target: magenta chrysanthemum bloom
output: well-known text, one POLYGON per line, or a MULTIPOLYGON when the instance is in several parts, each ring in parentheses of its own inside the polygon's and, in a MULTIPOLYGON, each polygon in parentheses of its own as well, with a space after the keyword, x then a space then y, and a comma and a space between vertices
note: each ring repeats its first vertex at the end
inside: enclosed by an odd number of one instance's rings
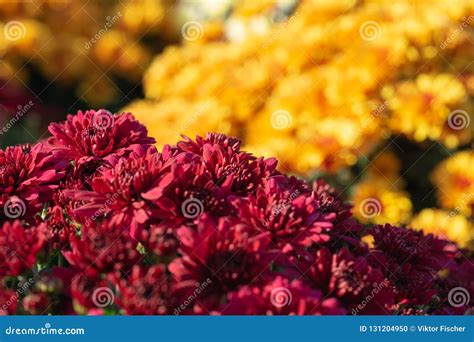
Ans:
POLYGON ((217 217, 230 214, 230 205, 226 199, 230 192, 230 187, 225 184, 220 186, 216 185, 211 175, 201 163, 201 159, 188 153, 181 153, 174 158, 174 164, 172 168, 172 180, 163 194, 162 198, 157 201, 162 210, 162 217, 168 226, 174 227, 178 227, 182 224, 190 223, 204 212, 211 214, 217 217))
POLYGON ((325 213, 319 210, 317 202, 307 193, 302 193, 304 187, 292 180, 282 175, 271 177, 265 181, 262 187, 257 190, 255 195, 250 195, 245 198, 236 198, 232 201, 238 214, 242 221, 263 232, 269 232, 274 246, 287 252, 291 251, 296 247, 308 247, 314 244, 321 244, 329 241, 329 232, 333 225, 332 221, 337 215, 333 213, 325 213))
POLYGON ((195 142, 189 139, 178 143, 177 146, 178 150, 185 152, 190 152, 200 156, 203 164, 212 177, 215 183, 220 186, 224 184, 230 187, 231 191, 239 195, 245 195, 253 192, 261 185, 264 179, 275 173, 277 162, 275 158, 263 159, 265 158, 257 158, 248 153, 240 151, 240 141, 220 134, 209 134, 206 139, 198 138, 195 142))
POLYGON ((17 310, 18 302, 18 296, 16 292, 9 289, 7 289, 2 286, 0 286, 0 316, 9 315, 15 315, 17 310))
POLYGON ((43 208, 44 204, 51 200, 53 192, 58 186, 58 181, 65 175, 63 170, 65 162, 59 160, 57 156, 49 152, 45 152, 43 144, 37 144, 33 146, 28 145, 9 147, 4 151, 0 149, 0 221, 11 219, 30 219, 43 208))
POLYGON ((109 281, 105 279, 95 276, 87 275, 83 273, 78 273, 71 279, 70 290, 70 294, 75 311, 80 314, 96 314, 98 315, 103 314, 104 308, 109 304, 113 304, 111 300, 107 299, 114 295, 113 293, 103 289, 108 289, 109 281))
POLYGON ((176 255, 179 243, 175 233, 175 229, 165 224, 152 224, 142 229, 138 240, 144 247, 146 251, 155 255, 159 257, 164 257, 168 258, 176 255))
POLYGON ((374 264, 381 268, 385 275, 395 287, 397 294, 397 302, 416 304, 427 304, 435 293, 434 282, 438 271, 448 264, 455 255, 455 251, 449 250, 453 245, 447 241, 436 238, 432 234, 424 235, 422 231, 417 231, 406 228, 400 228, 388 224, 375 226, 370 230, 374 240, 372 254, 369 258, 374 264))
POLYGON ((148 137, 147 129, 134 118, 132 114, 126 113, 120 115, 114 114, 102 109, 97 111, 91 110, 84 112, 80 111, 75 115, 68 115, 67 120, 62 123, 51 123, 49 130, 53 136, 48 141, 50 148, 61 151, 65 159, 73 160, 79 164, 99 159, 114 165, 120 157, 126 156, 127 152, 133 151, 134 147, 151 145, 155 142, 153 138, 148 137))
POLYGON ((89 275, 96 275, 102 273, 107 273, 117 271, 126 272, 141 259, 137 250, 137 241, 130 238, 128 231, 116 226, 111 226, 105 223, 92 223, 81 227, 81 237, 73 235, 70 238, 70 250, 64 251, 63 254, 69 263, 89 275))
POLYGON ((70 222, 66 219, 63 211, 60 206, 55 206, 48 209, 48 217, 46 221, 45 220, 45 225, 48 237, 48 245, 54 250, 59 250, 66 246, 69 241, 71 234, 74 234, 74 228, 70 222))
POLYGON ((7 276, 17 276, 26 271, 30 270, 35 264, 39 253, 45 244, 47 235, 44 225, 25 229, 17 219, 13 223, 5 222, 0 230, 0 277, 7 276))
POLYGON ((171 182, 173 177, 169 170, 173 162, 169 160, 166 152, 159 153, 153 148, 149 148, 145 152, 133 153, 127 158, 121 159, 113 168, 105 170, 91 181, 92 191, 73 190, 65 193, 69 198, 87 203, 74 210, 74 214, 81 218, 83 222, 95 221, 107 217, 111 225, 126 228, 130 228, 132 236, 138 237, 145 223, 160 222, 159 214, 162 210, 158 205, 165 189, 171 182))
POLYGON ((357 257, 353 255, 345 248, 341 249, 338 253, 334 254, 324 248, 319 250, 313 263, 306 274, 310 282, 323 291, 325 297, 335 297, 353 314, 391 314, 394 303, 394 295, 391 284, 385 277, 381 271, 369 265, 364 257, 357 257))
POLYGON ((241 142, 239 139, 227 136, 223 134, 217 133, 208 133, 205 138, 198 136, 196 137, 195 141, 187 137, 184 137, 185 140, 177 143, 177 147, 180 151, 189 152, 200 155, 204 154, 203 153, 203 147, 206 145, 218 145, 227 150, 229 149, 234 152, 240 152, 241 142))
POLYGON ((194 290, 197 284, 209 283, 199 300, 195 305, 209 311, 215 308, 226 295, 230 291, 237 289, 241 285, 258 281, 269 267, 270 260, 264 256, 270 242, 268 234, 263 232, 254 236, 254 231, 244 224, 239 223, 237 219, 229 218, 222 218, 216 223, 207 215, 203 215, 197 223, 197 229, 186 227, 178 229, 177 234, 181 244, 180 249, 183 256, 172 261, 168 268, 176 281, 175 289, 182 298, 187 298, 194 290))
POLYGON ((273 281, 261 287, 253 286, 245 286, 236 291, 229 294, 229 302, 221 307, 221 314, 242 315, 341 315, 346 313, 346 311, 335 298, 327 299, 323 298, 321 291, 311 288, 299 280, 290 280, 277 276, 273 281))
POLYGON ((440 306, 432 313, 439 315, 461 315, 467 313, 470 309, 472 315, 474 306, 474 264, 467 256, 460 253, 457 259, 448 265, 444 266, 436 282, 439 289, 438 296, 441 301, 440 306), (451 291, 451 303, 447 300, 451 291), (452 303, 456 304, 453 307, 452 303))
POLYGON ((116 305, 122 309, 126 315, 146 315, 169 314, 172 307, 172 296, 170 286, 170 281, 165 269, 159 265, 155 265, 150 267, 145 267, 135 266, 130 273, 125 279, 120 279, 116 278, 112 280, 118 288, 118 294, 116 298, 116 305))

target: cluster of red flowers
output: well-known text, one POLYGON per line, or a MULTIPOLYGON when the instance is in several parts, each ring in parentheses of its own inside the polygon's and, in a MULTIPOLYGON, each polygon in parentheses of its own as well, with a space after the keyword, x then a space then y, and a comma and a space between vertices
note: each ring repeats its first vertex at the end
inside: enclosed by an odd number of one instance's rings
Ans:
POLYGON ((220 134, 208 134, 205 138, 185 139, 174 146, 166 146, 159 153, 144 127, 130 114, 117 115, 100 110, 81 112, 49 127, 52 137, 33 146, 10 147, 0 153, 0 312, 4 314, 281 314, 462 314, 472 305, 474 297, 473 262, 467 251, 459 249, 454 243, 410 229, 390 226, 362 226, 352 218, 351 208, 332 187, 320 179, 310 186, 298 178, 287 176, 276 170, 277 160, 258 158, 240 150, 240 141, 220 134), (468 299, 459 305, 452 297, 452 288, 462 288, 468 299), (368 234, 374 241, 369 245, 363 242, 368 234))

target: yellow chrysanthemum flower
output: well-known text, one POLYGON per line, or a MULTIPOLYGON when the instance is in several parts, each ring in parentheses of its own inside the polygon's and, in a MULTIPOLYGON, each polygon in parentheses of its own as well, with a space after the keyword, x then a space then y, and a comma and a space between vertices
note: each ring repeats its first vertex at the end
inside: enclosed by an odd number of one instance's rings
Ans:
POLYGON ((470 150, 459 152, 443 161, 437 166, 432 175, 432 180, 437 189, 438 200, 443 207, 449 209, 455 209, 467 216, 472 216, 474 211, 474 152, 470 150))
POLYGON ((446 210, 430 209, 424 209, 414 217, 409 226, 417 229, 422 230, 426 233, 432 233, 449 239, 457 243, 462 247, 466 247, 473 238, 474 236, 474 225, 462 215, 460 215, 453 211, 450 212, 446 210))
POLYGON ((412 211, 412 203, 407 193, 400 190, 391 188, 388 183, 383 180, 374 179, 368 179, 358 184, 352 197, 351 197, 354 204, 354 216, 362 223, 372 223, 377 224, 390 223, 396 225, 404 224, 410 220, 412 211))
MULTIPOLYGON (((466 136, 462 136, 464 141, 459 141, 456 136, 461 137, 458 131, 467 131, 467 127, 457 127, 455 110, 465 114, 465 120, 470 120, 468 112, 464 111, 467 105, 467 99, 465 87, 455 76, 448 74, 421 74, 415 80, 403 81, 393 89, 389 87, 384 90, 387 97, 391 113, 388 126, 395 132, 405 134, 417 141, 423 141, 427 139, 434 140, 440 139, 451 147, 455 147, 461 142, 465 142, 466 136)), ((462 119, 459 115, 458 119, 462 119)))

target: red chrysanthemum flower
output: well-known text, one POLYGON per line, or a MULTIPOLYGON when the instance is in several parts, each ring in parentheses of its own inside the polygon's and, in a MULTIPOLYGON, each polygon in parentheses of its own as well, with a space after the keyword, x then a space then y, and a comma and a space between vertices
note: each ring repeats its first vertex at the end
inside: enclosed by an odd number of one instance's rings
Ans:
POLYGON ((17 219, 13 223, 5 222, 0 230, 0 277, 7 276, 17 276, 33 267, 37 261, 37 257, 46 242, 47 235, 45 226, 41 225, 25 229, 17 219))
POLYGON ((335 254, 331 253, 328 249, 322 248, 317 253, 313 264, 306 273, 306 277, 318 288, 321 289, 326 297, 335 297, 353 314, 390 314, 394 303, 394 294, 390 282, 386 279, 381 271, 369 265, 364 257, 354 257, 345 247, 335 254))
POLYGON ((165 270, 162 266, 156 265, 147 268, 145 267, 135 266, 128 277, 121 279, 114 278, 114 282, 118 289, 118 294, 116 298, 116 305, 123 310, 126 315, 147 315, 168 314, 172 306, 172 298, 170 290, 170 280, 165 270))
POLYGON ((121 115, 114 114, 102 109, 97 111, 91 110, 84 112, 80 111, 75 115, 68 115, 67 120, 62 123, 52 123, 48 129, 53 136, 48 141, 50 148, 60 151, 65 159, 74 161, 78 164, 99 160, 105 161, 112 165, 116 163, 120 157, 126 156, 128 152, 132 151, 135 147, 151 145, 155 142, 153 138, 148 137, 146 128, 141 124, 129 113, 125 113, 121 115))
POLYGON ((42 292, 31 292, 23 299, 22 303, 24 311, 29 314, 34 315, 43 315, 51 304, 49 299, 46 293, 42 292))
POLYGON ((440 306, 432 313, 439 315, 460 315, 469 313, 472 314, 472 308, 474 308, 474 263, 465 255, 459 253, 457 260, 455 260, 440 271, 438 279, 436 279, 436 284, 438 285, 439 291, 437 295, 441 301, 440 306))
POLYGON ((324 299, 320 290, 313 289, 299 280, 294 280, 290 281, 286 278, 276 277, 273 281, 261 287, 255 286, 245 286, 236 291, 229 294, 229 302, 222 305, 220 313, 224 314, 239 315, 338 315, 345 314, 346 311, 335 298, 324 299))
POLYGON ((75 311, 80 314, 103 314, 104 308, 108 307, 113 305, 115 296, 113 291, 109 287, 109 282, 108 280, 93 276, 88 276, 83 273, 78 273, 72 278, 71 285, 71 292, 70 290, 73 306, 75 311))
POLYGON ((169 265, 169 269, 177 283, 175 288, 182 299, 191 295, 197 284, 207 283, 209 278, 211 284, 206 289, 199 300, 195 304, 195 310, 202 310, 209 311, 216 307, 229 291, 235 290, 241 285, 257 282, 269 267, 270 261, 265 256, 270 241, 267 233, 256 234, 248 226, 240 223, 236 219, 228 218, 220 218, 217 224, 206 214, 197 221, 197 229, 186 227, 179 228, 177 232, 180 243, 180 249, 183 256, 175 260, 169 265))
POLYGON ((211 175, 216 185, 220 186, 224 184, 230 187, 231 191, 236 194, 244 196, 255 191, 261 185, 264 179, 275 173, 277 162, 275 158, 263 159, 265 158, 257 158, 248 153, 239 151, 240 142, 236 139, 217 134, 210 134, 204 139, 198 137, 197 142, 188 139, 177 144, 177 148, 181 151, 194 153, 202 158, 202 162, 206 169, 211 175))
POLYGON ((159 257, 164 258, 167 260, 176 255, 179 243, 178 239, 175 233, 175 229, 165 224, 152 224, 144 227, 138 239, 139 241, 144 247, 147 252, 159 257))
POLYGON ((47 218, 44 223, 45 223, 46 228, 48 236, 48 245, 54 250, 59 250, 66 246, 69 241, 71 234, 74 234, 75 230, 73 226, 66 218, 60 206, 55 206, 48 209, 48 213, 47 218))
POLYGON ((18 302, 18 294, 14 291, 7 289, 2 286, 0 286, 0 316, 9 315, 15 315, 17 310, 18 302))
POLYGON ((233 137, 229 137, 223 134, 217 133, 208 133, 205 138, 198 136, 196 137, 195 141, 194 141, 188 137, 184 136, 184 140, 177 143, 177 149, 182 152, 190 152, 194 154, 201 155, 203 154, 203 147, 206 145, 218 145, 225 149, 225 150, 229 149, 235 152, 240 152, 241 142, 239 139, 233 137))
POLYGON ((132 236, 139 237, 139 229, 142 229, 145 223, 161 222, 159 213, 163 211, 157 204, 167 186, 171 183, 173 176, 169 171, 172 164, 167 151, 158 154, 154 148, 149 148, 145 152, 133 153, 127 158, 120 159, 114 167, 103 171, 100 176, 95 177, 91 182, 92 191, 73 190, 64 192, 69 198, 86 202, 86 204, 74 210, 74 214, 81 218, 81 222, 88 222, 98 220, 107 216, 110 224, 130 228, 132 236))
POLYGON ((368 259, 375 265, 381 268, 385 275, 395 287, 397 294, 397 302, 413 305, 418 304, 427 304, 436 292, 434 284, 438 271, 448 264, 455 255, 456 251, 451 250, 452 244, 445 240, 438 239, 431 234, 426 235, 421 231, 417 231, 407 228, 401 228, 387 224, 374 226, 370 231, 374 239, 374 244, 372 252, 368 259))
POLYGON ((64 175, 64 171, 65 163, 58 159, 58 156, 45 151, 42 144, 37 144, 33 146, 28 145, 9 147, 4 151, 0 149, 0 221, 18 218, 19 219, 29 219, 43 208, 44 204, 51 200, 53 192, 58 186, 58 182, 64 175))
POLYGON ((125 272, 133 267, 141 259, 137 249, 137 241, 131 238, 128 231, 121 227, 108 225, 107 223, 92 223, 87 225, 82 226, 80 236, 71 235, 70 240, 70 250, 64 251, 63 253, 68 262, 75 267, 80 269, 88 275, 96 275, 102 273, 107 273, 115 271, 120 272, 125 272))
MULTIPOLYGON (((263 232, 269 232, 275 246, 288 253, 298 246, 304 248, 316 244, 326 243, 329 239, 329 232, 333 225, 332 221, 337 215, 333 213, 325 213, 319 210, 317 202, 307 193, 301 193, 303 188, 294 180, 282 175, 271 177, 263 182, 263 186, 257 190, 255 195, 250 195, 245 198, 234 198, 232 202, 241 220, 263 232)), ((300 247, 299 253, 303 253, 300 247)))
POLYGON ((161 217, 169 227, 178 227, 183 224, 188 224, 205 212, 217 217, 226 215, 230 213, 230 206, 226 199, 230 192, 230 186, 223 185, 217 186, 209 173, 203 165, 197 156, 187 153, 182 153, 173 158, 174 164, 172 168, 172 180, 157 203, 161 207, 162 211, 161 217))

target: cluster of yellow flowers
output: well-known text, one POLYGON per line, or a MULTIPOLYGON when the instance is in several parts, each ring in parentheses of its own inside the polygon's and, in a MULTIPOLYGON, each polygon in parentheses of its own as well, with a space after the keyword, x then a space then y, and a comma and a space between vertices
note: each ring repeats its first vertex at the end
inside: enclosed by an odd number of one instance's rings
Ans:
MULTIPOLYGON (((430 141, 442 145, 450 154, 471 141, 474 86, 474 3, 469 0, 442 1, 332 0, 313 1, 301 0, 288 18, 273 15, 280 2, 239 1, 227 21, 195 22, 185 31, 183 44, 169 47, 154 59, 144 77, 145 99, 135 101, 123 110, 132 112, 145 123, 158 143, 178 140, 181 134, 192 135, 214 131, 241 136, 247 149, 259 155, 276 155, 283 171, 309 175, 317 171, 333 173, 367 158, 390 137, 401 135, 428 148, 430 141)), ((369 163, 366 176, 355 188, 352 198, 355 204, 355 215, 363 222, 390 222, 396 224, 408 224, 445 234, 463 244, 472 237, 473 227, 466 217, 472 216, 474 185, 472 175, 473 157, 471 153, 459 152, 439 165, 432 176, 442 209, 425 209, 414 218, 412 204, 399 171, 400 164, 395 155, 387 150, 369 163)))
POLYGON ((454 154, 437 165, 431 176, 431 180, 435 187, 438 203, 441 208, 425 208, 414 216, 412 202, 410 196, 406 191, 403 177, 399 174, 400 162, 392 151, 385 151, 378 155, 368 167, 366 178, 355 186, 355 190, 352 197, 354 204, 354 215, 360 222, 382 224, 386 222, 405 225, 446 237, 457 242, 462 246, 474 248, 474 226, 472 222, 474 210, 474 152, 465 150, 454 154))
POLYGON ((46 0, 42 1, 0 0, 0 79, 18 83, 29 84, 29 76, 25 64, 33 65, 50 82, 59 82, 61 85, 75 87, 77 97, 82 98, 94 105, 104 104, 123 96, 115 84, 116 78, 138 83, 155 50, 151 49, 151 44, 144 43, 143 39, 156 40, 163 30, 165 8, 161 0, 90 1, 74 0, 46 0))

